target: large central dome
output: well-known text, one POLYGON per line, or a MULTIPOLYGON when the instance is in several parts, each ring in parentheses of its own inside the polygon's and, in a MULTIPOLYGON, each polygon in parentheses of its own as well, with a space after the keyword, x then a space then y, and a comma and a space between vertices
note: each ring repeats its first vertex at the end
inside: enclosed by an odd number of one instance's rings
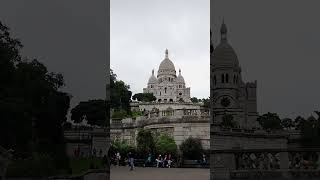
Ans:
POLYGON ((221 34, 221 41, 220 43, 213 51, 212 65, 215 66, 230 67, 237 67, 239 66, 239 62, 236 54, 234 50, 231 45, 227 42, 227 28, 225 24, 223 23, 220 30, 221 34))
POLYGON ((168 54, 168 50, 166 49, 165 55, 165 59, 161 62, 158 70, 158 75, 157 75, 158 77, 162 75, 171 75, 176 77, 176 72, 175 67, 172 61, 169 59, 168 54))
POLYGON ((222 42, 217 46, 213 52, 213 65, 230 66, 234 67, 235 66, 239 66, 239 62, 236 54, 233 48, 226 42, 222 42))

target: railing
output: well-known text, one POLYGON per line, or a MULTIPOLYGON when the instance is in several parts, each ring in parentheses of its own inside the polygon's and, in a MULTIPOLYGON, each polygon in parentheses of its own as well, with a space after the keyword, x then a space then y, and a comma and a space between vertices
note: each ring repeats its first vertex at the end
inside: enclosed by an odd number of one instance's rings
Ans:
POLYGON ((242 149, 220 150, 215 150, 211 151, 212 155, 215 156, 212 167, 214 172, 217 165, 223 158, 225 162, 227 158, 228 159, 221 167, 227 169, 231 179, 243 178, 266 177, 292 177, 288 179, 293 179, 297 177, 301 177, 320 178, 320 148, 296 148, 294 149, 242 149))

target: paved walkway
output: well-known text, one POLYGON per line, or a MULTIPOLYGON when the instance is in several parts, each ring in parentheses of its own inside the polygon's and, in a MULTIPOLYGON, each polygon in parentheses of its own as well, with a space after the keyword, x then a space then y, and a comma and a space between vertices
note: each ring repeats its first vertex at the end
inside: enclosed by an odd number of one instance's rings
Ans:
POLYGON ((113 180, 142 180, 146 179, 153 180, 209 180, 210 174, 209 175, 210 171, 209 169, 204 169, 182 168, 150 168, 136 167, 134 171, 129 171, 129 167, 125 167, 121 166, 120 167, 112 166, 110 172, 110 179, 113 180))

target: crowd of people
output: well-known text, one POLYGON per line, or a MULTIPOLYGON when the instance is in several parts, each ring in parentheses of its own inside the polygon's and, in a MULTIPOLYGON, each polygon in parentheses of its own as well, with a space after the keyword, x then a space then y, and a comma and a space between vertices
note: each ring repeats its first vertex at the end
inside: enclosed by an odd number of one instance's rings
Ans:
POLYGON ((170 168, 173 161, 172 162, 172 158, 171 154, 167 155, 167 154, 163 156, 162 156, 160 153, 156 159, 156 167, 163 167, 163 168, 165 167, 170 168))
MULTIPOLYGON (((144 161, 144 167, 150 167, 165 168, 169 168, 173 167, 174 162, 175 162, 171 154, 170 153, 162 155, 163 154, 159 154, 153 161, 152 153, 148 153, 144 161)), ((117 166, 123 165, 122 162, 123 162, 129 166, 131 171, 133 170, 136 163, 138 162, 134 162, 138 160, 139 159, 135 159, 135 155, 131 152, 130 151, 124 159, 123 160, 120 153, 118 152, 116 152, 111 159, 112 159, 114 165, 115 164, 117 166)), ((202 165, 205 166, 207 163, 206 155, 204 153, 201 158, 200 158, 198 162, 202 165)))

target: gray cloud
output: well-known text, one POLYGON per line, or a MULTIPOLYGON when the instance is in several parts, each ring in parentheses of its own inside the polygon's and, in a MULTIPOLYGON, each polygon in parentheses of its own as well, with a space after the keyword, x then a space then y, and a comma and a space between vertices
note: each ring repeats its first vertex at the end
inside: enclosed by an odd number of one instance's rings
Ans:
POLYGON ((209 26, 210 11, 209 0, 201 0, 197 1, 191 0, 164 0, 160 1, 156 0, 111 0, 111 33, 110 37, 111 55, 111 67, 119 77, 131 86, 131 90, 135 93, 141 92, 145 86, 153 68, 156 72, 160 63, 164 58, 165 49, 169 48, 169 57, 174 62, 177 72, 180 67, 188 87, 191 87, 191 96, 202 97, 209 97, 209 36, 210 24, 209 26))
POLYGON ((98 98, 104 99, 106 94, 105 89, 107 65, 107 55, 106 51, 108 42, 107 37, 107 5, 106 1, 69 0, 67 1, 61 0, 57 1, 45 0, 30 0, 26 1, 16 0, 8 0, 0 2, 0 13, 1 21, 11 28, 11 32, 17 37, 20 38, 24 46, 23 51, 23 55, 33 58, 37 58, 47 66, 49 71, 58 72, 63 74, 66 82, 66 86, 63 90, 73 95, 71 106, 76 105, 79 101, 98 98))
POLYGON ((320 90, 319 78, 320 74, 319 67, 320 63, 319 56, 320 25, 317 20, 320 15, 318 9, 319 5, 319 1, 301 1, 295 0, 273 1, 264 1, 244 0, 240 1, 220 0, 215 0, 211 9, 211 15, 214 32, 215 45, 218 43, 220 26, 223 16, 228 27, 228 35, 229 41, 237 53, 243 72, 244 79, 249 81, 258 80, 258 110, 262 113, 270 111, 279 113, 283 117, 287 116, 294 117, 298 115, 309 116, 313 110, 319 110, 320 90))

